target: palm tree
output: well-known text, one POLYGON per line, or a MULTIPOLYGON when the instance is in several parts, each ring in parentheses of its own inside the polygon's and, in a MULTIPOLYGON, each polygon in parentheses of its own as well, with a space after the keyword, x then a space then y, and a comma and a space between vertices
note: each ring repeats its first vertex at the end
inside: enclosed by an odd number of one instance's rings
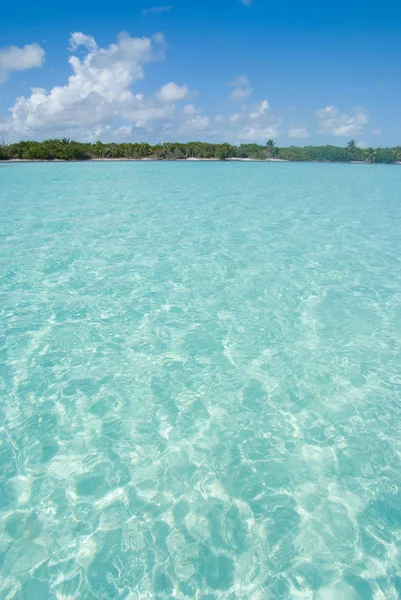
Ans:
POLYGON ((266 144, 267 156, 270 158, 276 155, 277 153, 277 149, 275 143, 272 139, 269 139, 267 143, 266 144))
POLYGON ((401 146, 398 146, 394 148, 394 151, 396 155, 396 160, 397 162, 401 162, 401 146))
POLYGON ((351 153, 355 152, 356 148, 357 148, 356 143, 354 139, 352 139, 348 141, 347 146, 347 150, 351 153))
POLYGON ((375 162, 376 156, 376 151, 371 147, 367 149, 367 153, 366 162, 371 163, 375 162))
POLYGON ((2 160, 6 158, 8 158, 7 146, 6 145, 5 139, 3 134, 0 134, 0 160, 2 160))

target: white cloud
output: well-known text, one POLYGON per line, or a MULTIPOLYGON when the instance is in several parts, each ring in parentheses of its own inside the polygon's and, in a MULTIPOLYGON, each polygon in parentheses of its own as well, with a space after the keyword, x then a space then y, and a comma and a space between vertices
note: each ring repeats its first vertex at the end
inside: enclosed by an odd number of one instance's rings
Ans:
POLYGON ((242 101, 251 95, 253 90, 248 79, 245 75, 239 75, 234 81, 229 84, 231 86, 235 89, 230 93, 229 98, 234 101, 242 101))
POLYGON ((252 0, 240 0, 241 3, 245 6, 250 6, 252 4, 252 0))
POLYGON ((84 46, 92 50, 97 50, 97 45, 93 37, 82 33, 83 32, 75 32, 71 34, 69 42, 70 42, 69 50, 74 51, 80 46, 84 46))
POLYGON ((373 135, 380 135, 382 134, 382 130, 380 129, 373 129, 372 132, 373 135))
POLYGON ((277 138, 280 134, 281 118, 270 114, 270 109, 268 101, 265 100, 253 107, 249 111, 245 110, 238 121, 241 125, 241 127, 238 132, 238 139, 241 141, 259 142, 261 143, 265 142, 270 138, 277 138))
POLYGON ((145 122, 165 117, 172 112, 172 108, 158 105, 151 101, 146 101, 141 94, 134 94, 131 88, 134 83, 144 77, 143 64, 163 58, 164 40, 160 34, 152 37, 132 38, 127 34, 120 34, 116 43, 106 48, 99 48, 93 38, 79 32, 71 35, 69 47, 76 49, 78 45, 86 47, 87 54, 81 59, 73 55, 68 59, 73 72, 66 85, 53 87, 50 91, 40 88, 33 88, 30 96, 17 98, 11 110, 12 116, 11 123, 15 132, 24 133, 52 130, 56 132, 63 130, 79 131, 86 127, 99 126, 120 119, 136 122, 145 122))
POLYGON ((288 136, 291 138, 306 138, 310 137, 310 135, 308 131, 305 127, 291 127, 288 131, 288 136))
POLYGON ((180 87, 174 82, 170 82, 162 87, 157 93, 157 98, 162 102, 169 103, 178 101, 183 100, 189 96, 189 90, 187 85, 185 84, 180 87))
POLYGON ((208 131, 210 127, 210 121, 209 117, 205 116, 196 115, 195 117, 187 119, 183 122, 179 130, 179 134, 185 137, 194 133, 202 132, 203 133, 207 132, 209 136, 211 131, 208 131))
POLYGON ((235 123, 240 121, 243 116, 241 113, 233 113, 228 117, 228 121, 231 123, 235 123))
POLYGON ((210 120, 209 118, 205 116, 201 117, 202 116, 196 116, 196 117, 192 119, 192 123, 195 129, 198 130, 207 130, 210 125, 210 120))
POLYGON ((269 109, 269 104, 267 100, 263 100, 260 104, 256 105, 252 111, 249 115, 251 119, 258 119, 258 118, 263 116, 269 109))
MULTIPOLYGON (((69 41, 71 52, 69 63, 72 72, 65 84, 48 89, 32 88, 30 95, 18 97, 11 108, 11 118, 0 124, 0 129, 7 134, 8 142, 17 139, 42 139, 48 137, 68 137, 80 140, 95 141, 99 139, 121 141, 125 139, 155 143, 169 139, 207 139, 211 141, 246 142, 265 142, 270 138, 275 138, 280 134, 281 118, 272 114, 267 100, 254 104, 241 103, 240 109, 225 115, 205 114, 188 99, 194 96, 186 84, 180 85, 171 81, 152 94, 145 96, 137 87, 143 78, 146 63, 164 58, 165 41, 161 33, 150 37, 132 38, 127 34, 119 35, 116 42, 104 48, 98 46, 93 37, 81 32, 74 32, 69 41), (181 107, 179 101, 185 101, 181 107)), ((244 74, 231 83, 234 89, 250 87, 249 80, 244 74)))
POLYGON ((41 46, 36 43, 32 44, 29 44, 22 47, 13 46, 0 49, 0 82, 5 81, 12 71, 22 71, 33 68, 41 67, 44 61, 45 51, 41 46))
POLYGON ((343 136, 345 137, 363 135, 365 127, 370 121, 366 112, 363 108, 357 108, 354 115, 350 115, 346 113, 341 113, 335 106, 328 106, 317 111, 316 114, 318 121, 319 134, 330 134, 336 136, 343 136))
POLYGON ((130 126, 123 126, 114 128, 109 125, 96 127, 91 130, 83 131, 80 137, 82 141, 90 142, 93 143, 99 140, 104 139, 116 141, 121 141, 129 139, 134 133, 134 127, 130 126))
POLYGON ((183 109, 185 114, 189 116, 193 116, 199 114, 200 111, 192 104, 188 104, 183 109))
POLYGON ((266 99, 261 102, 252 106, 243 106, 240 112, 233 113, 226 117, 219 115, 214 119, 222 126, 222 130, 218 138, 233 142, 257 142, 264 143, 270 138, 277 138, 280 134, 281 118, 271 114, 269 104, 266 99))
POLYGON ((231 100, 237 101, 241 101, 250 96, 252 92, 252 88, 246 88, 238 87, 233 90, 229 96, 231 100))
POLYGON ((172 7, 171 5, 166 5, 164 6, 155 6, 148 9, 146 9, 142 10, 142 15, 145 16, 149 16, 155 14, 159 14, 171 11, 172 7))
POLYGON ((365 141, 358 141, 357 144, 356 144, 358 148, 364 149, 368 148, 368 143, 365 141))
POLYGON ((242 129, 238 134, 238 140, 241 141, 253 142, 258 143, 262 143, 266 141, 270 138, 275 138, 279 136, 278 126, 279 124, 275 125, 271 125, 263 128, 259 128, 247 126, 242 129))
POLYGON ((250 84, 248 77, 244 75, 240 75, 234 79, 229 85, 233 86, 231 87, 244 86, 249 86, 250 84))

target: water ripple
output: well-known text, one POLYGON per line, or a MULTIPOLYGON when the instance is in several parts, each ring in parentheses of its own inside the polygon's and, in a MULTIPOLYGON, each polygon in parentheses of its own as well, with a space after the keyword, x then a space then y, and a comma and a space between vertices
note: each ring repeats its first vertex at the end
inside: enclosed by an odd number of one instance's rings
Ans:
POLYGON ((0 223, 2 244, 0 330, 0 555, 1 597, 8 600, 139 599, 184 598, 242 600, 288 599, 313 600, 400 598, 401 498, 400 342, 401 338, 400 200, 401 170, 392 167, 347 165, 99 163, 6 165, 0 172, 0 223))

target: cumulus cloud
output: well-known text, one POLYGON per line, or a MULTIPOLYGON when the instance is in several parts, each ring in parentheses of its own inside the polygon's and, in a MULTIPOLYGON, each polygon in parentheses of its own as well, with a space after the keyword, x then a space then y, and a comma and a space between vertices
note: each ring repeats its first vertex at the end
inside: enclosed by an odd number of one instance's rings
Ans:
POLYGON ((210 130, 211 121, 209 117, 205 116, 197 115, 193 117, 185 119, 182 123, 178 131, 179 135, 186 138, 192 135, 201 133, 205 135, 209 136, 213 133, 210 130))
POLYGON ((309 131, 304 127, 291 127, 288 131, 288 136, 291 138, 306 138, 310 137, 309 131))
POLYGON ((198 115, 194 118, 191 121, 193 128, 199 131, 206 130, 208 129, 210 125, 210 121, 209 117, 205 116, 202 116, 204 117, 198 115))
POLYGON ((238 140, 242 142, 249 142, 262 143, 270 138, 275 138, 279 136, 278 125, 272 125, 262 128, 257 128, 248 126, 244 128, 239 132, 238 136, 238 140))
POLYGON ((79 46, 84 46, 91 50, 97 50, 97 45, 93 37, 82 33, 83 32, 75 32, 71 34, 69 42, 70 42, 69 49, 74 52, 79 46))
MULTIPOLYGON (((71 54, 68 60, 72 72, 65 84, 48 89, 32 88, 29 95, 18 97, 10 109, 11 115, 10 119, 0 124, 0 129, 7 134, 8 139, 42 139, 48 137, 67 137, 83 140, 148 141, 154 143, 168 139, 208 139, 212 141, 227 141, 232 143, 251 142, 265 143, 267 139, 279 137, 282 119, 272 114, 267 100, 252 104, 241 103, 240 109, 225 115, 204 114, 201 109, 189 102, 193 95, 186 84, 180 85, 173 81, 167 83, 154 93, 146 96, 139 91, 138 86, 144 77, 144 68, 148 62, 164 59, 165 40, 161 34, 139 38, 131 37, 127 34, 120 34, 115 42, 103 48, 98 45, 92 36, 81 32, 73 32, 69 41, 71 54)), ((250 88, 249 80, 244 74, 231 83, 234 91, 238 88, 250 88)))
POLYGON ((113 128, 111 125, 95 127, 92 129, 86 130, 81 132, 80 139, 83 141, 93 143, 99 140, 104 139, 112 140, 117 142, 129 139, 134 133, 134 127, 130 126, 122 126, 113 128))
POLYGON ((243 86, 248 86, 250 83, 248 77, 245 75, 240 75, 234 79, 229 85, 234 86, 232 87, 243 86))
POLYGON ((157 93, 157 98, 162 102, 169 103, 178 101, 183 100, 187 98, 189 94, 189 89, 187 85, 178 86, 175 82, 170 82, 163 86, 157 93))
POLYGON ((171 5, 165 5, 163 6, 156 6, 146 9, 142 10, 142 15, 145 16, 149 16, 155 14, 160 14, 165 13, 171 11, 172 7, 171 5))
POLYGON ((280 134, 281 118, 271 114, 269 103, 266 99, 261 102, 251 106, 246 105, 242 106, 241 111, 233 113, 227 116, 217 115, 215 119, 221 128, 221 132, 220 139, 225 139, 232 142, 253 142, 264 143, 270 138, 277 138, 280 134))
POLYGON ((141 94, 135 94, 131 89, 133 84, 144 77, 143 64, 163 58, 164 40, 160 33, 152 37, 133 38, 126 34, 120 34, 116 42, 107 48, 99 48, 93 38, 80 32, 75 32, 70 39, 70 49, 75 50, 80 46, 86 47, 87 54, 81 59, 74 55, 69 58, 69 63, 73 72, 66 85, 54 87, 48 91, 41 88, 33 88, 30 97, 19 96, 11 109, 12 117, 11 121, 14 131, 21 133, 51 130, 80 130, 86 127, 99 126, 110 122, 118 118, 139 123, 163 118, 171 111, 171 107, 164 107, 145 100, 141 94))
POLYGON ((184 113, 189 116, 193 116, 199 114, 200 111, 192 104, 189 104, 184 107, 184 113))
POLYGON ((255 106, 249 114, 250 118, 253 119, 257 119, 262 116, 266 114, 269 109, 269 104, 267 100, 264 100, 259 104, 255 106))
POLYGON ((13 46, 0 49, 0 82, 5 81, 12 71, 22 71, 33 68, 41 67, 44 61, 45 51, 41 46, 36 43, 32 44, 29 44, 22 47, 13 46))
POLYGON ((252 92, 252 88, 244 88, 238 87, 230 93, 230 99, 234 101, 242 101, 246 98, 250 96, 252 92))
POLYGON ((364 133, 365 127, 369 122, 369 118, 366 112, 363 108, 357 108, 354 115, 350 115, 346 113, 341 113, 340 110, 333 106, 328 106, 317 111, 316 114, 318 121, 318 129, 320 134, 330 134, 336 136, 342 136, 346 137, 362 135, 364 133))
POLYGON ((239 75, 234 81, 229 84, 231 86, 235 89, 230 93, 229 98, 234 101, 242 101, 251 95, 253 90, 248 79, 245 75, 239 75))

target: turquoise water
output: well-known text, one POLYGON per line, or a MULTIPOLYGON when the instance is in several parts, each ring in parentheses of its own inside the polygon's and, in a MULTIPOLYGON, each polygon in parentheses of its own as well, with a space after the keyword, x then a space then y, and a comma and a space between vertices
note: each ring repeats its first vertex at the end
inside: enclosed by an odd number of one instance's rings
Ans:
POLYGON ((73 164, 0 164, 0 218, 1 248, 0 311, 0 504, 1 600, 212 599, 388 600, 401 598, 401 356, 401 167, 393 166, 241 163, 81 163, 73 164))

